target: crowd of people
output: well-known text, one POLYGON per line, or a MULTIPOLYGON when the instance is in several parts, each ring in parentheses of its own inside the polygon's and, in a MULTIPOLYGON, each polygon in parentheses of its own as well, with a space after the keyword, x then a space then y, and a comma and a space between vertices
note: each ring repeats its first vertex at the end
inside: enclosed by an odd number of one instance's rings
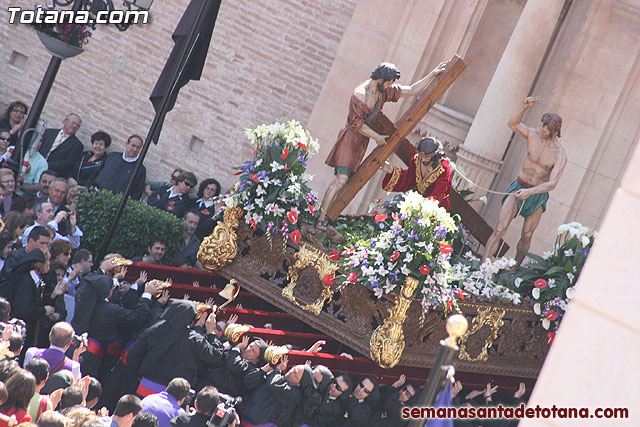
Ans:
MULTIPOLYGON (((80 116, 74 113, 67 114, 63 120, 61 128, 46 129, 32 150, 24 150, 22 166, 18 174, 8 167, 20 157, 14 153, 28 110, 25 103, 16 100, 10 104, 0 119, 0 211, 12 244, 4 244, 0 259, 1 264, 6 260, 10 246, 17 247, 26 246, 28 233, 36 225, 51 227, 52 240, 65 240, 70 242, 74 250, 79 247, 83 233, 77 225, 75 210, 78 194, 90 188, 106 189, 115 193, 124 193, 131 177, 143 143, 142 137, 132 134, 126 142, 123 152, 107 152, 113 140, 108 133, 99 130, 91 135, 90 149, 85 151, 83 144, 76 135, 82 124, 80 116)), ((202 239, 211 233, 216 223, 215 201, 221 190, 219 182, 213 178, 204 179, 196 192, 198 180, 193 173, 176 168, 167 182, 146 182, 146 170, 143 165, 133 184, 131 197, 184 219, 187 231, 178 256, 167 260, 150 253, 144 254, 144 262, 190 268, 202 268, 196 259, 197 249, 202 239)), ((7 236, 0 236, 1 244, 7 236)))
MULTIPOLYGON (((243 400, 227 425, 239 425, 240 419, 259 426, 402 426, 401 408, 415 405, 421 386, 401 376, 394 383, 380 386, 374 377, 355 378, 312 363, 290 366, 286 354, 274 366, 264 358, 269 343, 259 338, 245 337, 233 344, 224 335, 225 328, 238 318, 218 319, 215 312, 201 311, 194 301, 173 299, 143 272, 134 283, 125 280, 126 270, 119 254, 110 254, 96 264, 91 251, 80 248, 83 232, 77 224, 76 211, 78 195, 87 188, 95 187, 117 192, 124 192, 144 140, 135 134, 128 138, 124 152, 106 153, 113 139, 106 132, 98 131, 91 136, 91 150, 85 150, 76 134, 83 121, 73 112, 64 118, 61 129, 46 129, 34 152, 25 153, 25 161, 17 177, 11 169, 0 167, 0 212, 5 226, 0 235, 0 354, 0 427, 13 425, 51 427, 138 427, 205 426, 219 414, 218 406, 239 396, 243 400)), ((164 260, 167 243, 161 236, 152 238, 145 253, 132 261, 201 269, 196 256, 201 240, 212 232, 215 224, 215 200, 221 185, 212 177, 201 182, 194 199, 189 194, 199 182, 194 174, 176 167, 167 183, 146 183, 144 166, 134 186, 132 197, 184 219, 186 231, 181 252, 172 260, 164 260)), ((28 107, 23 102, 13 102, 0 120, 0 166, 11 160, 28 107)), ((496 388, 459 394, 462 386, 455 385, 451 393, 460 405, 488 403, 496 388), (481 395, 488 401, 476 402, 481 395)), ((311 353, 321 351, 321 341, 307 350, 311 353)))

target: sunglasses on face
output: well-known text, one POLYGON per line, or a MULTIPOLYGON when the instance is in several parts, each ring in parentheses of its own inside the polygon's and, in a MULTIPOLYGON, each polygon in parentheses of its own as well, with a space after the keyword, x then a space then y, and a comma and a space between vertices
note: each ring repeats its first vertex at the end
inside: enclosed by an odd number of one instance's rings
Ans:
POLYGON ((184 183, 186 183, 184 184, 190 188, 191 188, 195 185, 192 183, 190 183, 185 181, 184 183))
POLYGON ((343 390, 337 381, 337 380, 334 379, 333 382, 337 391, 341 393, 345 392, 345 390, 343 390))
POLYGON ((372 390, 370 390, 366 389, 366 388, 363 381, 359 383, 359 385, 362 390, 367 394, 368 394, 368 395, 372 393, 372 390))
POLYGON ((403 386, 401 389, 401 391, 406 393, 409 397, 410 398, 411 398, 415 395, 411 393, 406 386, 403 386))
POLYGON ((9 137, 0 136, 0 140, 8 141, 9 139, 9 137))

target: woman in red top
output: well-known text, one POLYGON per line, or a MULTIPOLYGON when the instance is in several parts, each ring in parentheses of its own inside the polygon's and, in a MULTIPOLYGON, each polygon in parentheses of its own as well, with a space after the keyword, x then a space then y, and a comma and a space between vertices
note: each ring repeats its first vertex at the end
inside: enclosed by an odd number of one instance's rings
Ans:
POLYGON ((440 142, 434 138, 429 137, 420 140, 417 146, 417 153, 409 164, 409 168, 404 170, 398 167, 394 167, 387 163, 381 167, 387 173, 383 179, 382 188, 386 191, 403 192, 416 189, 423 197, 432 197, 438 201, 440 206, 449 211, 450 207, 449 197, 452 185, 452 171, 440 142))
MULTIPOLYGON (((28 404, 35 392, 36 388, 36 380, 32 373, 23 369, 18 369, 6 382, 6 387, 8 394, 7 400, 0 407, 0 412, 9 416, 15 415, 18 424, 33 421, 27 411, 28 404)), ((0 427, 7 427, 7 422, 0 419, 0 427)))

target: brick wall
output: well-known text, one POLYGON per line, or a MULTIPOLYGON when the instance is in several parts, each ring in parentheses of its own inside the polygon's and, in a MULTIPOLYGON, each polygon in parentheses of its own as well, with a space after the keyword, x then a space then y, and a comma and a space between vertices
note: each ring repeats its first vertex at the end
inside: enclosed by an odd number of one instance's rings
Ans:
MULTIPOLYGON (((200 178, 216 177, 226 189, 235 183, 230 166, 238 165, 252 154, 243 134, 243 129, 265 122, 295 118, 305 124, 333 62, 343 32, 352 16, 357 0, 274 0, 266 2, 235 0, 222 2, 202 80, 191 83, 181 90, 176 106, 167 116, 159 145, 151 147, 145 162, 150 180, 165 179, 176 165, 184 165, 200 178), (189 150, 189 143, 193 136, 205 141, 199 154, 189 150)), ((134 132, 145 136, 155 113, 148 98, 173 45, 171 34, 187 4, 187 0, 155 1, 150 24, 130 27, 125 33, 110 27, 98 27, 84 53, 77 57, 63 61, 43 113, 50 127, 58 127, 64 115, 72 111, 79 113, 84 120, 78 136, 88 147, 90 135, 98 129, 107 131, 115 141, 110 150, 121 150, 125 139, 134 132)), ((33 30, 24 25, 9 25, 7 7, 1 7, 0 16, 0 105, 2 112, 11 101, 18 99, 30 105, 45 72, 50 56, 41 44, 33 30), (27 57, 26 63, 10 64, 16 52, 27 57)), ((11 0, 10 5, 28 7, 32 2, 11 0)))

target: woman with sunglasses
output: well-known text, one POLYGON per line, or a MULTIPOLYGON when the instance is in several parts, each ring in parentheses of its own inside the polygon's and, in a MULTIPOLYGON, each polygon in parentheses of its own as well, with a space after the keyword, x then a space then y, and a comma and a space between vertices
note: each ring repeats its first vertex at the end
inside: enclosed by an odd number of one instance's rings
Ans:
POLYGON ((173 186, 164 186, 149 196, 147 202, 150 205, 174 214, 179 218, 192 206, 193 202, 189 196, 189 192, 197 185, 197 179, 193 173, 189 172, 185 172, 176 178, 176 184, 173 186))
POLYGON ((402 169, 396 166, 391 166, 387 161, 381 167, 386 173, 381 186, 385 191, 396 192, 405 192, 411 190, 416 190, 424 197, 432 197, 438 201, 440 206, 449 211, 450 207, 449 197, 452 186, 452 173, 449 161, 446 157, 441 143, 436 138, 428 137, 421 140, 417 143, 416 153, 410 163, 408 169, 402 169))
POLYGON ((0 119, 0 129, 7 129, 9 133, 9 143, 14 146, 18 140, 18 135, 24 124, 28 111, 26 104, 20 101, 13 101, 8 107, 0 119))

